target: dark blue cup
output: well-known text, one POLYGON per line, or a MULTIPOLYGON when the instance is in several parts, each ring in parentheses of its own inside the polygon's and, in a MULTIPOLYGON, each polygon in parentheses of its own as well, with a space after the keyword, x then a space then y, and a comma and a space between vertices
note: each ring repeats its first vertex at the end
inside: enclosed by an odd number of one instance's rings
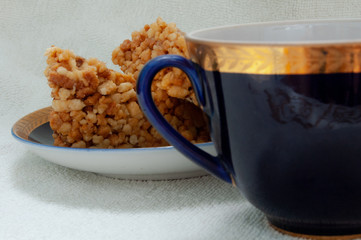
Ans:
POLYGON ((344 235, 354 237, 361 233, 361 20, 341 20, 337 21, 290 22, 241 25, 200 30, 186 36, 191 60, 175 55, 166 55, 155 58, 145 65, 140 74, 137 84, 138 99, 142 109, 149 120, 165 139, 190 159, 221 179, 234 184, 251 203, 265 214, 273 227, 284 232, 319 236, 344 235), (168 124, 156 108, 151 95, 151 82, 156 73, 166 67, 178 67, 186 73, 191 81, 199 103, 209 120, 211 133, 218 155, 213 156, 201 150, 184 138, 168 124))

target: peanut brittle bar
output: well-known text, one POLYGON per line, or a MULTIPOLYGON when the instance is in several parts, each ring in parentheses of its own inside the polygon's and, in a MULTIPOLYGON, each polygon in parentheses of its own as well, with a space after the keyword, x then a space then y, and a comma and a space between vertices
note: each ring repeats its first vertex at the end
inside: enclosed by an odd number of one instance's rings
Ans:
MULTIPOLYGON (((54 145, 58 146, 83 148, 87 147, 94 148, 119 148, 142 147, 155 147, 169 145, 151 125, 147 120, 138 105, 135 89, 136 81, 132 73, 125 74, 108 69, 104 63, 94 58, 86 59, 75 55, 71 50, 64 50, 57 47, 50 47, 46 52, 48 66, 44 73, 52 90, 52 106, 53 110, 50 115, 50 125, 54 132, 54 145)), ((152 93, 156 98, 156 105, 165 118, 170 122, 173 127, 189 140, 197 143, 209 141, 209 134, 202 111, 197 107, 187 101, 170 97, 163 91, 157 89, 152 93)))
MULTIPOLYGON (((134 31, 132 34, 132 40, 125 40, 112 52, 112 59, 113 63, 119 65, 124 73, 133 73, 136 79, 145 63, 154 58, 160 55, 169 54, 175 54, 189 58, 185 40, 184 33, 179 30, 173 22, 168 24, 159 17, 154 24, 146 25, 139 31, 134 31)), ((171 97, 186 99, 194 103, 197 103, 191 84, 185 73, 176 68, 165 68, 156 75, 153 81, 153 90, 158 89, 164 91, 171 97)))

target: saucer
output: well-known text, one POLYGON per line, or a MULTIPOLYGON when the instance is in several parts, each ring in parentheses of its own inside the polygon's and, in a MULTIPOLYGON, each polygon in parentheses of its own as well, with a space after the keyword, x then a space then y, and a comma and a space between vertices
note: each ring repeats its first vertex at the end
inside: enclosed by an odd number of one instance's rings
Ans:
MULTIPOLYGON (((51 107, 47 107, 36 111, 25 116, 17 121, 12 128, 12 134, 16 140, 35 154, 46 160, 62 166, 78 170, 91 172, 111 177, 126 179, 149 180, 161 180, 187 178, 200 176, 209 174, 199 166, 190 161, 180 153, 172 146, 149 148, 108 149, 93 149, 58 147, 53 145, 52 131, 48 120, 51 107)), ((213 143, 202 143, 196 145, 209 153, 214 155, 215 151, 213 143)))

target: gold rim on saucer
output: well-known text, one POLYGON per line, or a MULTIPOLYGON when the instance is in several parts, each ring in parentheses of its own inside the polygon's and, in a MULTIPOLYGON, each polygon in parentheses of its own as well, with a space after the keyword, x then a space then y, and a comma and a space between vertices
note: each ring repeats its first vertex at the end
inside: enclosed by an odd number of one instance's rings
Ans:
POLYGON ((51 107, 47 107, 38 110, 27 115, 18 120, 14 125, 12 131, 14 135, 20 138, 25 140, 29 140, 29 136, 32 131, 43 124, 49 121, 49 115, 52 109, 51 107))

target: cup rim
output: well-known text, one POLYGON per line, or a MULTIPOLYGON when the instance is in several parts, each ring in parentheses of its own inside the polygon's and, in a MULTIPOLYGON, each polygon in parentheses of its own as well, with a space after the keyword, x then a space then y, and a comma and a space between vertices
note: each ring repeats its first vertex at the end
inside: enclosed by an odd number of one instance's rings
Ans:
POLYGON ((361 45, 361 38, 340 40, 323 40, 301 41, 277 41, 279 42, 271 41, 247 41, 239 40, 241 41, 225 40, 212 40, 205 38, 195 36, 200 33, 222 29, 231 28, 235 28, 253 26, 274 26, 304 24, 331 23, 360 22, 360 32, 361 30, 361 18, 344 18, 342 19, 310 19, 306 20, 278 21, 258 22, 252 23, 236 24, 205 28, 193 31, 186 33, 185 37, 186 41, 191 42, 202 44, 213 45, 235 45, 258 46, 298 46, 303 45, 309 46, 316 45, 347 45, 351 44, 360 43, 361 45))

